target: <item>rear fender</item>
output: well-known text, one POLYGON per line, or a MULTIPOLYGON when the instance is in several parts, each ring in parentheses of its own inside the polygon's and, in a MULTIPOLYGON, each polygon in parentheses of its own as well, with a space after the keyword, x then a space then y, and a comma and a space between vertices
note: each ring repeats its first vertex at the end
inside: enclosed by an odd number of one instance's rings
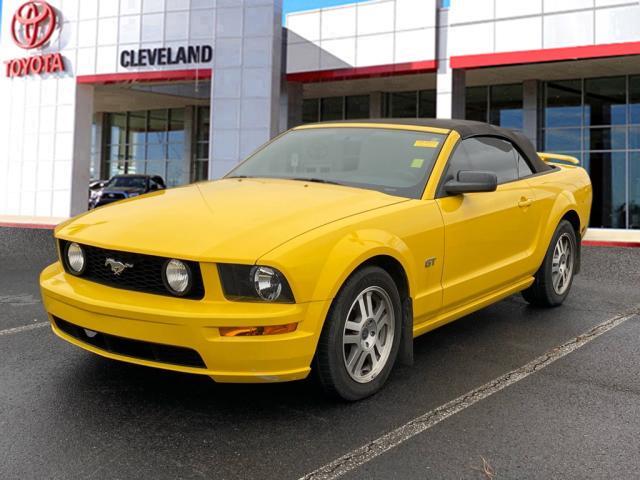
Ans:
MULTIPOLYGON (((575 211, 580 218, 581 227, 580 229, 582 232, 583 220, 580 215, 576 200, 574 196, 571 192, 565 190, 559 194, 547 218, 546 225, 543 232, 535 253, 536 264, 538 268, 541 266, 554 234, 562 218, 570 211, 575 211)), ((578 232, 576 240, 580 245, 580 237, 578 232)), ((580 264, 579 255, 580 251, 578 249, 578 271, 580 264)))

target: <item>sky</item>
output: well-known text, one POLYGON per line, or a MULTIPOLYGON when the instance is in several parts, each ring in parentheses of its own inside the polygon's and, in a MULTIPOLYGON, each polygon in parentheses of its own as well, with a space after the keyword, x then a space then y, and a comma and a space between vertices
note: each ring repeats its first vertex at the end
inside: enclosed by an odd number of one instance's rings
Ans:
POLYGON ((283 15, 291 12, 315 9, 325 7, 355 3, 365 0, 283 0, 283 15))

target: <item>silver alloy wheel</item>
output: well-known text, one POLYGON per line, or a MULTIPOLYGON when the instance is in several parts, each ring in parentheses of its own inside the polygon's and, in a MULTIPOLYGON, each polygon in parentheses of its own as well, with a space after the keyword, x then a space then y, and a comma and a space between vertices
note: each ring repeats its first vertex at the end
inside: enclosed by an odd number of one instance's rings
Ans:
POLYGON ((559 295, 563 295, 570 286, 573 271, 574 259, 574 254, 571 240, 569 234, 565 233, 558 238, 555 246, 552 261, 552 284, 555 292, 559 295))
POLYGON ((395 329, 395 319, 393 305, 390 297, 384 289, 376 286, 371 286, 362 291, 356 298, 349 309, 343 332, 343 354, 344 364, 350 377, 358 383, 367 383, 373 380, 383 370, 389 358, 393 344, 395 329))

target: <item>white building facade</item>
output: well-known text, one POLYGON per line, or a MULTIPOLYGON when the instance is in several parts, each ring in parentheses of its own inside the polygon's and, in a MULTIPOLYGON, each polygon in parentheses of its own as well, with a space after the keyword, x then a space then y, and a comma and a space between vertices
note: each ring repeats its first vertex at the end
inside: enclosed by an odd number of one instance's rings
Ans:
POLYGON ((575 155, 590 172, 594 185, 593 228, 640 229, 640 4, 631 0, 453 0, 446 9, 436 0, 373 0, 288 14, 283 23, 281 0, 55 0, 43 1, 3 0, 1 52, 4 69, 0 77, 0 105, 4 111, 0 121, 0 214, 66 217, 87 208, 87 186, 91 178, 107 178, 117 173, 161 174, 170 186, 221 176, 266 141, 282 131, 303 122, 380 117, 410 117, 471 118, 523 131, 539 149, 575 155))

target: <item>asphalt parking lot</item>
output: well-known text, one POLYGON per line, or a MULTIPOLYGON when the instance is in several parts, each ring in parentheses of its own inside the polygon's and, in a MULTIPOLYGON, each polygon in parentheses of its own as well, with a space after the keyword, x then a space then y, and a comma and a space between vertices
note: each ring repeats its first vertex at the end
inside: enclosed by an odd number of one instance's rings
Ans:
POLYGON ((636 478, 640 469, 640 314, 640 249, 584 247, 582 269, 564 306, 550 310, 530 309, 518 295, 415 340, 415 366, 398 368, 385 389, 374 397, 352 405, 326 399, 312 381, 270 385, 219 385, 204 377, 170 373, 107 360, 78 349, 57 339, 46 325, 37 285, 37 274, 54 256, 50 231, 0 229, 0 479, 151 478, 296 479, 315 471, 311 478, 406 478, 410 479, 453 478, 636 478), (598 325, 616 317, 616 325, 592 338, 580 337, 584 345, 479 401, 465 401, 467 393, 531 362, 598 325), (380 437, 453 400, 462 398, 458 412, 351 469, 345 468, 353 451, 374 450, 380 437))

